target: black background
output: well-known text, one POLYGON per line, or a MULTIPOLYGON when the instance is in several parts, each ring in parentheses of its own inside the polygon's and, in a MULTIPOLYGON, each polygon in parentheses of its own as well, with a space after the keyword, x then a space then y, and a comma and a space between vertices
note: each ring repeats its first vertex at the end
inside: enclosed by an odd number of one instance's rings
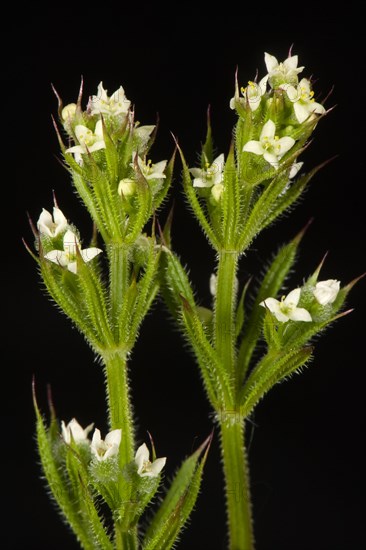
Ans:
MULTIPOLYGON (((301 247, 301 256, 287 288, 299 286, 329 250, 322 278, 336 278, 346 283, 366 270, 364 199, 365 176, 364 91, 361 81, 363 40, 357 28, 358 13, 340 13, 308 5, 298 6, 225 5, 200 11, 174 4, 159 13, 153 5, 126 6, 115 3, 80 7, 59 5, 51 9, 33 5, 25 10, 15 5, 3 23, 2 68, 2 146, 3 282, 2 401, 2 499, 6 512, 1 541, 7 549, 75 549, 79 547, 59 518, 45 492, 35 450, 31 379, 35 375, 40 405, 46 412, 46 385, 51 384, 58 417, 67 421, 75 416, 83 426, 94 421, 104 434, 107 429, 102 371, 84 341, 44 295, 34 263, 21 244, 21 237, 33 244, 25 211, 36 221, 42 208, 52 209, 52 189, 68 219, 77 224, 86 240, 91 230, 90 221, 72 190, 67 174, 58 161, 59 151, 50 116, 57 108, 51 81, 66 103, 76 100, 81 74, 85 81, 85 98, 94 93, 101 79, 110 93, 122 84, 142 124, 154 124, 158 111, 160 120, 158 137, 151 154, 155 162, 169 157, 173 150, 172 132, 177 136, 190 165, 194 164, 205 133, 205 111, 210 103, 217 151, 227 153, 235 116, 227 106, 233 91, 235 69, 238 65, 240 84, 265 73, 264 50, 284 60, 292 42, 307 76, 314 74, 316 91, 325 95, 335 86, 327 105, 337 107, 318 125, 311 148, 303 156, 307 169, 337 154, 338 158, 317 175, 295 211, 268 230, 255 242, 240 268, 240 283, 260 273, 262 267, 279 245, 289 240, 311 218, 315 218, 301 247)), ((355 312, 340 321, 317 343, 314 363, 301 375, 275 388, 257 409, 248 427, 257 550, 360 550, 365 548, 364 408, 364 281, 352 291, 348 304, 355 312)), ((131 362, 131 378, 139 441, 146 440, 146 430, 152 432, 159 456, 167 456, 166 477, 170 477, 181 462, 212 430, 210 414, 194 362, 162 304, 158 302, 145 322, 131 362)), ((202 492, 190 525, 181 540, 181 549, 207 548, 214 550, 225 548, 224 499, 216 436, 207 463, 202 492)), ((169 202, 159 216, 163 222, 175 197, 174 246, 188 266, 202 305, 209 305, 208 280, 214 265, 214 256, 185 205, 180 185, 178 161, 169 202)))

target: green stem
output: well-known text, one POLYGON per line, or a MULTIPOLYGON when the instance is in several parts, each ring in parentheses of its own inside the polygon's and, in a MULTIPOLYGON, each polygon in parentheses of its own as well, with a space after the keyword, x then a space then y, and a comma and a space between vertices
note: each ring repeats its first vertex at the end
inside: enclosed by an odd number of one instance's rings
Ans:
POLYGON ((120 340, 120 322, 121 312, 126 298, 129 281, 129 263, 128 259, 129 249, 124 244, 112 243, 109 247, 108 251, 110 266, 110 297, 111 317, 112 329, 117 342, 120 340))
POLYGON ((243 422, 238 412, 238 417, 228 414, 226 419, 221 419, 220 425, 221 433, 221 447, 224 471, 228 521, 229 537, 229 550, 254 550, 254 541, 250 493, 249 474, 244 438, 244 431, 243 422))
POLYGON ((105 364, 105 368, 109 414, 110 430, 119 429, 123 429, 123 435, 120 448, 121 459, 125 465, 134 458, 134 431, 132 410, 129 393, 129 387, 126 352, 111 351, 110 354, 105 354, 103 358, 105 364))
POLYGON ((235 358, 235 325, 234 318, 236 298, 236 294, 235 290, 236 284, 236 274, 238 258, 238 253, 234 250, 221 250, 219 253, 219 261, 217 275, 217 282, 215 312, 215 345, 218 355, 223 362, 230 375, 234 376, 235 358))

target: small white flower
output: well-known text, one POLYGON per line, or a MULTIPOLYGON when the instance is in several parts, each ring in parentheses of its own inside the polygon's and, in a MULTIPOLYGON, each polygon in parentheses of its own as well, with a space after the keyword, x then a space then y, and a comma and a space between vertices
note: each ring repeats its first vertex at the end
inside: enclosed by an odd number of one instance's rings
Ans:
POLYGON ((277 320, 281 322, 286 322, 290 320, 295 321, 300 321, 311 322, 312 320, 310 313, 304 308, 298 308, 297 305, 300 299, 301 292, 301 288, 296 288, 280 301, 274 298, 270 297, 260 303, 260 305, 269 309, 271 313, 273 313, 277 320))
POLYGON ((45 258, 63 267, 67 267, 68 270, 74 273, 77 273, 77 251, 79 252, 84 262, 88 262, 103 251, 99 248, 93 247, 81 250, 78 238, 71 230, 67 230, 63 238, 63 242, 64 250, 53 250, 44 255, 45 258))
POLYGON ((212 163, 211 166, 207 161, 205 168, 206 169, 192 168, 188 171, 194 176, 193 185, 194 187, 203 188, 210 188, 214 186, 219 185, 223 183, 224 158, 224 154, 220 154, 212 163))
POLYGON ((137 473, 142 477, 149 477, 154 478, 158 476, 163 468, 166 462, 166 457, 161 458, 157 458, 153 463, 150 462, 149 457, 149 450, 144 442, 137 450, 135 457, 135 462, 137 466, 137 473))
POLYGON ((100 119, 96 124, 94 132, 93 133, 90 129, 83 125, 76 125, 74 131, 79 145, 76 145, 66 150, 66 153, 83 154, 90 153, 102 149, 106 147, 103 135, 103 124, 100 119))
POLYGON ((253 153, 257 155, 262 155, 266 161, 270 163, 277 170, 279 166, 279 161, 285 153, 291 149, 295 143, 294 139, 288 136, 285 136, 280 138, 275 134, 276 130, 275 124, 272 120, 268 120, 263 126, 259 141, 251 140, 244 145, 243 150, 244 151, 253 153))
POLYGON ((296 85, 298 81, 298 74, 303 71, 304 67, 297 67, 298 63, 298 55, 288 57, 284 62, 279 63, 276 57, 265 52, 265 63, 267 68, 268 74, 268 78, 269 82, 272 87, 278 87, 282 84, 287 84, 296 85))
POLYGON ((61 233, 67 228, 67 220, 62 212, 59 208, 55 207, 53 209, 53 217, 47 210, 43 209, 37 223, 37 227, 40 233, 48 236, 52 238, 57 237, 61 233))
POLYGON ((116 117, 121 116, 125 116, 128 112, 131 102, 126 98, 124 90, 122 86, 109 97, 106 90, 103 88, 103 84, 101 81, 98 86, 97 96, 92 96, 89 100, 88 109, 91 115, 97 115, 101 114, 105 116, 112 116, 116 117))
POLYGON ((74 417, 70 422, 66 425, 64 421, 61 422, 62 437, 67 444, 70 444, 72 439, 77 443, 89 442, 88 437, 89 432, 93 429, 93 423, 89 425, 84 429, 83 429, 74 417))
MULTIPOLYGON (((167 177, 164 173, 167 163, 166 159, 155 164, 153 164, 151 160, 145 161, 138 156, 137 161, 139 167, 145 179, 149 180, 152 179, 163 179, 167 177)), ((134 151, 133 156, 134 161, 136 154, 134 151)), ((135 169, 134 163, 131 163, 131 166, 135 169)))
POLYGON ((266 92, 266 87, 268 79, 268 74, 265 77, 261 79, 259 83, 251 81, 248 82, 248 86, 244 88, 244 87, 241 88, 241 92, 244 98, 235 97, 230 100, 230 108, 235 110, 235 102, 238 101, 245 104, 248 102, 250 108, 253 112, 260 106, 261 98, 266 92))
POLYGON ((336 299, 340 289, 340 281, 336 280, 329 279, 329 280, 317 282, 313 293, 318 303, 324 306, 328 304, 332 304, 336 299))
POLYGON ((118 453, 121 440, 122 430, 120 429, 115 429, 108 433, 104 440, 101 439, 101 434, 99 429, 95 429, 92 439, 91 444, 91 450, 93 454, 94 454, 98 461, 104 461, 113 456, 117 455, 118 453))
POLYGON ((290 85, 283 88, 285 89, 289 100, 293 103, 296 119, 301 123, 308 119, 310 115, 314 113, 319 114, 325 114, 325 108, 314 100, 314 93, 311 89, 310 81, 304 78, 303 78, 297 87, 290 85))
POLYGON ((73 119, 75 115, 77 109, 77 105, 74 103, 70 103, 63 108, 61 114, 63 121, 67 122, 73 119))

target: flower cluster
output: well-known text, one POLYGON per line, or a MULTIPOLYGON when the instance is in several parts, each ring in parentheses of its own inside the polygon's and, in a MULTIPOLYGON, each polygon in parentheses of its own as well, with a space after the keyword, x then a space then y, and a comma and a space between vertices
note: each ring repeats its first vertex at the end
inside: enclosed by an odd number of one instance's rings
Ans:
MULTIPOLYGON (((284 323, 290 320, 295 321, 311 322, 313 320, 310 312, 306 309, 298 306, 301 295, 301 288, 296 288, 290 292, 287 296, 283 296, 280 300, 270 297, 261 302, 260 305, 268 309, 275 317, 279 322, 284 323)), ((336 280, 331 279, 317 282, 313 291, 313 295, 315 299, 322 307, 332 303, 336 300, 340 287, 340 282, 336 280)))
MULTIPOLYGON (((66 444, 70 445, 72 441, 79 445, 84 444, 88 445, 94 458, 99 462, 103 462, 108 460, 118 454, 122 436, 122 429, 117 429, 113 430, 107 434, 104 440, 101 437, 101 433, 99 429, 95 429, 91 441, 89 441, 88 436, 94 425, 92 424, 83 429, 74 417, 66 426, 64 421, 61 422, 61 429, 62 437, 66 444)), ((166 463, 166 457, 156 459, 151 463, 149 459, 149 450, 145 443, 137 449, 134 461, 138 475, 141 477, 146 477, 155 478, 159 476, 166 463)))
MULTIPOLYGON (((52 243, 58 237, 62 237, 62 249, 53 249, 48 251, 44 254, 44 258, 62 267, 75 274, 77 273, 77 260, 79 256, 85 263, 90 261, 103 251, 96 247, 90 247, 85 249, 81 249, 81 245, 77 234, 69 226, 66 217, 56 205, 53 210, 53 217, 47 210, 43 209, 37 223, 37 226, 41 240, 43 236, 51 239, 52 243)), ((58 238, 55 244, 58 244, 58 238)))

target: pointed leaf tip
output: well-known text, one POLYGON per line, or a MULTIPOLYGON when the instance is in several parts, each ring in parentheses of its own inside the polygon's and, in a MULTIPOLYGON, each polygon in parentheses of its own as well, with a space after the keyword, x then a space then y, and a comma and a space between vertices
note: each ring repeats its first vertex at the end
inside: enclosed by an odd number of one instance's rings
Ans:
POLYGON ((344 289, 347 293, 362 279, 366 276, 366 272, 364 272, 364 273, 350 281, 344 288, 344 289))
POLYGON ((313 222, 314 221, 314 217, 311 217, 305 225, 297 234, 293 240, 297 243, 300 243, 305 234, 310 226, 313 222))

